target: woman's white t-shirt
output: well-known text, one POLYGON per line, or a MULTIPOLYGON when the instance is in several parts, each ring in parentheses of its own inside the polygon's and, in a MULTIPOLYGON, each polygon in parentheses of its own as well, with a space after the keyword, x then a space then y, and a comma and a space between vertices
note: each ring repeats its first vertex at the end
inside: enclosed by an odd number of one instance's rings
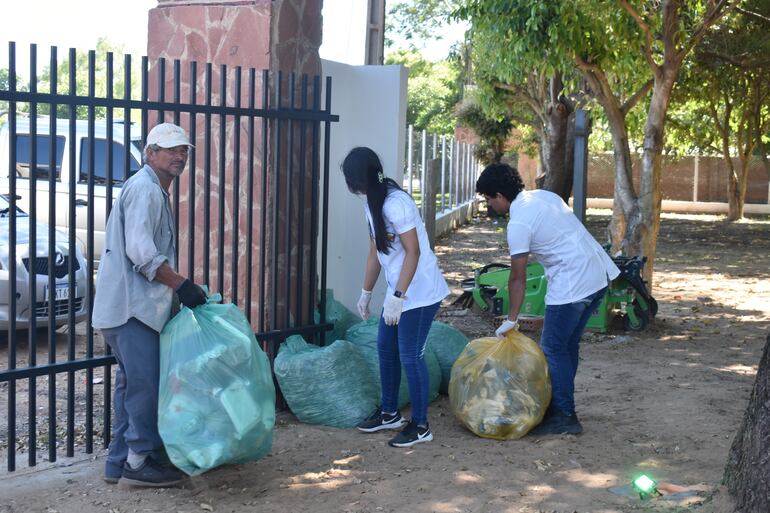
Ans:
POLYGON ((598 291, 619 275, 620 271, 606 252, 584 227, 562 199, 554 193, 544 190, 520 191, 510 206, 507 233, 510 255, 529 253, 544 266, 548 285, 545 301, 546 305, 558 305, 576 302, 598 291))
MULTIPOLYGON (((414 202, 406 192, 396 189, 390 189, 382 207, 387 236, 390 243, 389 254, 377 252, 378 259, 384 271, 388 287, 387 294, 393 294, 399 278, 406 253, 399 236, 412 229, 416 229, 420 252, 417 268, 413 278, 405 293, 403 311, 431 305, 443 300, 449 293, 449 289, 439 268, 437 259, 430 247, 428 236, 418 210, 414 202)), ((365 213, 370 232, 370 236, 374 241, 374 227, 368 206, 365 202, 365 213)))

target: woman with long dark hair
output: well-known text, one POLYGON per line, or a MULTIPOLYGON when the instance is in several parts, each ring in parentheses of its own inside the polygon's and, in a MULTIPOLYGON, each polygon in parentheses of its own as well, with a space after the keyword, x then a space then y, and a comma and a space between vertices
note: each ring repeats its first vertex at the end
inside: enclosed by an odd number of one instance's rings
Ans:
POLYGON ((369 432, 406 427, 388 442, 392 447, 407 447, 434 439, 427 420, 427 407, 429 391, 429 374, 424 358, 425 345, 430 327, 442 299, 450 293, 429 243, 428 236, 414 201, 396 182, 385 176, 380 160, 375 152, 366 147, 358 147, 351 150, 344 160, 342 167, 348 188, 352 193, 366 196, 365 214, 370 234, 370 246, 362 291, 357 307, 362 318, 368 319, 372 291, 381 269, 385 270, 388 287, 378 331, 378 349, 382 394, 380 408, 357 426, 360 431, 369 432), (405 369, 411 401, 411 421, 407 422, 398 411, 398 395, 402 363, 405 369))

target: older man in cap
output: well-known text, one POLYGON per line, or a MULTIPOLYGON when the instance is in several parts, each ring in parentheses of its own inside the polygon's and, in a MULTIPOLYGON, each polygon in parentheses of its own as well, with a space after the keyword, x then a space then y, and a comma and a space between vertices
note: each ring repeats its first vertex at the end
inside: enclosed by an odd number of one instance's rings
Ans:
POLYGON ((184 129, 171 123, 163 123, 154 127, 148 134, 144 151, 144 166, 125 182, 108 220, 105 243, 97 278, 92 325, 99 328, 118 361, 114 399, 115 420, 112 440, 106 462, 104 480, 110 483, 124 482, 141 486, 170 486, 180 482, 185 475, 165 461, 163 445, 158 432, 157 412, 159 387, 159 334, 170 317, 174 291, 184 306, 193 308, 206 302, 207 296, 200 287, 175 271, 174 223, 168 192, 171 184, 184 170, 191 145, 184 129))

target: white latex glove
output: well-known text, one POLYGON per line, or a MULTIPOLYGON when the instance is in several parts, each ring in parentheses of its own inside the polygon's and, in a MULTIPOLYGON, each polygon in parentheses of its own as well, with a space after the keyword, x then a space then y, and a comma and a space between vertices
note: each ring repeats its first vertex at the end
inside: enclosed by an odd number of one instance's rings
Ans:
POLYGON ((357 303, 357 309, 360 316, 363 320, 367 320, 370 314, 369 306, 371 299, 372 291, 369 291, 362 289, 361 295, 357 303))
POLYGON ((383 311, 383 318, 386 325, 394 326, 398 324, 402 311, 404 298, 399 298, 393 295, 388 295, 385 301, 383 311))
POLYGON ((518 329, 519 325, 518 320, 512 321, 507 318, 495 332, 495 335, 499 338, 504 338, 507 332, 514 329, 518 329))

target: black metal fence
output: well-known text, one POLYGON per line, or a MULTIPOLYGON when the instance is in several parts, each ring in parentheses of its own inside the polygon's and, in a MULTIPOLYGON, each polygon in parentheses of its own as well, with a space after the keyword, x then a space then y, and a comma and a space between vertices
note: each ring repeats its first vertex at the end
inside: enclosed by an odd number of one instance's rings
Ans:
POLYGON ((328 153, 330 124, 339 118, 330 113, 331 79, 326 78, 323 104, 321 78, 205 64, 157 61, 142 57, 138 74, 129 55, 118 66, 112 54, 87 53, 87 66, 77 66, 79 53, 70 48, 65 64, 60 64, 56 47, 51 47, 49 65, 43 73, 38 73, 37 47, 30 46, 29 81, 25 83, 16 62, 15 43, 9 43, 8 89, 0 88, 0 116, 6 115, 0 134, 0 324, 0 355, 7 362, 0 370, 0 418, 7 418, 5 434, 0 428, 0 450, 7 452, 7 470, 15 471, 17 454, 26 454, 29 467, 38 463, 38 450, 47 450, 47 460, 55 461, 60 452, 73 457, 76 448, 91 454, 96 439, 109 444, 113 356, 90 324, 95 278, 107 217, 123 181, 140 168, 147 129, 165 120, 184 126, 196 147, 190 153, 186 172, 174 183, 172 195, 175 217, 179 271, 243 308, 271 360, 279 343, 291 333, 322 337, 329 326, 325 321, 328 159, 321 160, 321 143, 328 153))

